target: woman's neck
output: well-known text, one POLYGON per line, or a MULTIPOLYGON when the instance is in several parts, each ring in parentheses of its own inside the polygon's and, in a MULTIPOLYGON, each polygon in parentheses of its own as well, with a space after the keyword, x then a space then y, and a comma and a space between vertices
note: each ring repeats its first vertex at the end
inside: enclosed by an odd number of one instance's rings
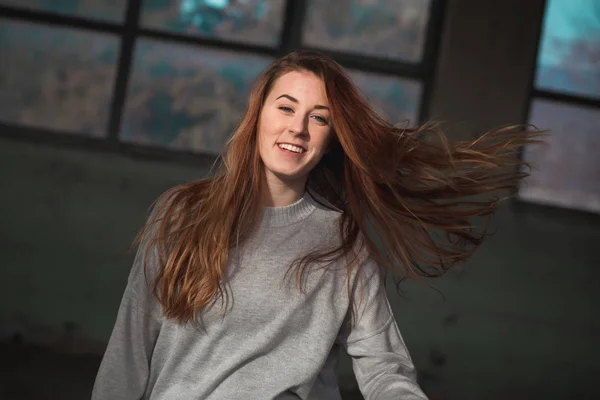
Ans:
POLYGON ((305 181, 289 183, 291 182, 284 182, 278 179, 266 179, 262 196, 262 202, 264 207, 282 207, 290 205, 298 201, 304 196, 305 190, 305 181))

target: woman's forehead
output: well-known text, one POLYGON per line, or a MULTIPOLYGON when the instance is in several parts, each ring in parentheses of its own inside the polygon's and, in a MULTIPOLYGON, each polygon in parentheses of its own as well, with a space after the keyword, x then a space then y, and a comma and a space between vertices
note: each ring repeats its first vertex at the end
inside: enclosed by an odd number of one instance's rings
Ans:
POLYGON ((327 102, 327 96, 325 86, 321 78, 310 72, 300 71, 291 71, 277 78, 270 92, 269 97, 278 97, 285 94, 293 97, 299 101, 314 101, 327 102))

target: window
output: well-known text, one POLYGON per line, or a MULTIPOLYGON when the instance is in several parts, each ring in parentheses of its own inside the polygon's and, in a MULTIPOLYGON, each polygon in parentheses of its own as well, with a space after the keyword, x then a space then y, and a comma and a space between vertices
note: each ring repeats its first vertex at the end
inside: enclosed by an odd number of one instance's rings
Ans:
POLYGON ((180 150, 188 150, 216 154, 223 148, 229 132, 233 131, 237 122, 242 118, 253 80, 270 62, 271 58, 250 54, 210 48, 196 48, 190 45, 176 44, 153 40, 141 39, 137 41, 125 108, 121 137, 125 141, 141 144, 157 145, 180 150))
POLYGON ((272 1, 266 0, 226 1, 209 1, 181 0, 160 2, 150 1, 144 1, 142 6, 141 25, 148 28, 168 31, 208 38, 214 38, 242 43, 261 45, 272 47, 277 47, 280 41, 284 18, 285 1, 280 0, 272 1))
POLYGON ((125 17, 126 1, 105 0, 66 0, 61 1, 51 0, 1 0, 0 5, 23 8, 29 10, 37 10, 61 15, 88 18, 110 22, 123 22, 125 17))
POLYGON ((309 0, 306 19, 305 28, 302 33, 303 42, 310 46, 333 50, 340 50, 352 53, 413 62, 419 62, 422 58, 425 46, 426 31, 431 1, 427 0, 395 0, 373 1, 337 0, 309 0))
POLYGON ((2 79, 5 83, 0 89, 2 105, 0 109, 0 120, 8 122, 28 126, 99 137, 106 137, 107 133, 111 101, 116 74, 116 67, 119 51, 119 41, 116 35, 78 30, 66 27, 53 27, 25 22, 0 20, 0 46, 3 56, 3 64, 2 79))
POLYGON ((5 68, 0 70, 0 131, 3 135, 31 137, 85 146, 93 145, 159 155, 190 153, 213 156, 219 152, 244 112, 251 84, 259 72, 278 56, 299 48, 323 51, 345 66, 373 107, 395 123, 413 125, 427 118, 425 106, 434 69, 434 58, 442 10, 442 0, 246 0, 242 1, 210 0, 72 0, 61 2, 50 0, 0 0, 0 47, 5 68))
POLYGON ((525 201, 591 212, 600 212, 600 124, 600 4, 594 0, 548 0, 539 47, 533 94, 529 112, 529 123, 551 132, 546 145, 523 149, 523 160, 533 163, 535 167, 531 175, 519 191, 519 198, 525 201))

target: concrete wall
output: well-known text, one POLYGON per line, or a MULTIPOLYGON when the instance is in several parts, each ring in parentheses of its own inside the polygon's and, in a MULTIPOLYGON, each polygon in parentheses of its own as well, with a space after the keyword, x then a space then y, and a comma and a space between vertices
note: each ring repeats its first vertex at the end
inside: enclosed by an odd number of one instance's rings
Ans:
POLYGON ((169 163, 134 160, 120 155, 77 150, 0 139, 0 181, 3 185, 0 200, 0 286, 0 327, 5 337, 19 331, 26 339, 74 346, 81 349, 102 349, 111 329, 133 256, 128 247, 144 220, 146 210, 157 196, 166 189, 177 184, 206 176, 209 166, 194 168, 169 163), (73 343, 74 338, 86 341, 73 343))
MULTIPOLYGON (((594 342, 600 332, 600 320, 595 312, 600 305, 596 282, 600 282, 600 258, 595 248, 600 219, 552 209, 519 207, 507 203, 499 209, 493 225, 496 231, 469 263, 434 283, 444 296, 416 282, 403 287, 403 298, 389 290, 397 319, 420 373, 421 382, 433 399, 474 399, 591 398, 600 391, 591 382, 600 372, 594 361, 600 357, 599 346, 594 342)), ((160 192, 176 184, 205 176, 210 165, 186 166, 173 163, 135 159, 124 155, 38 144, 27 141, 0 139, 0 334, 5 338, 19 333, 23 338, 74 351, 101 352, 109 335, 132 258, 125 250, 143 221, 145 209, 160 192)), ((433 119, 450 121, 452 138, 461 139, 500 124, 521 122, 527 102, 542 7, 542 0, 489 2, 473 0, 449 0, 430 111, 433 119)), ((350 370, 345 362, 340 369, 345 378, 350 370)))
POLYGON ((527 105, 536 57, 536 46, 542 18, 544 0, 521 1, 517 0, 490 1, 472 0, 455 0, 447 2, 446 12, 438 60, 435 87, 430 106, 430 118, 448 122, 455 139, 469 139, 493 127, 507 124, 522 123, 527 105))

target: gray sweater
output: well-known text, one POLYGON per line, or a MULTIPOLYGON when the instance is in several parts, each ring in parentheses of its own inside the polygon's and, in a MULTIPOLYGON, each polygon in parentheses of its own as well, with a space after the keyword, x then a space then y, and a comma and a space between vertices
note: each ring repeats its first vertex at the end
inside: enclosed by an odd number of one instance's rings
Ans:
MULTIPOLYGON (((394 319, 377 265, 364 256, 360 272, 351 275, 351 293, 349 297, 344 263, 325 269, 313 268, 307 277, 305 294, 296 289, 294 278, 284 279, 287 266, 299 256, 326 245, 339 243, 338 212, 326 209, 306 194, 301 200, 287 207, 266 208, 260 227, 252 237, 231 252, 228 270, 230 305, 226 313, 220 312, 220 303, 201 313, 202 326, 191 324, 182 325, 164 318, 144 276, 141 260, 142 244, 131 271, 112 333, 93 388, 92 400, 147 399, 157 400, 224 399, 296 399, 329 400, 341 399, 334 370, 341 349, 352 357, 353 370, 365 399, 427 399, 416 382, 413 364, 394 319), (349 311, 353 301, 357 306, 357 322, 351 325, 349 311)), ((150 258, 150 270, 157 268, 155 258, 150 258)))

